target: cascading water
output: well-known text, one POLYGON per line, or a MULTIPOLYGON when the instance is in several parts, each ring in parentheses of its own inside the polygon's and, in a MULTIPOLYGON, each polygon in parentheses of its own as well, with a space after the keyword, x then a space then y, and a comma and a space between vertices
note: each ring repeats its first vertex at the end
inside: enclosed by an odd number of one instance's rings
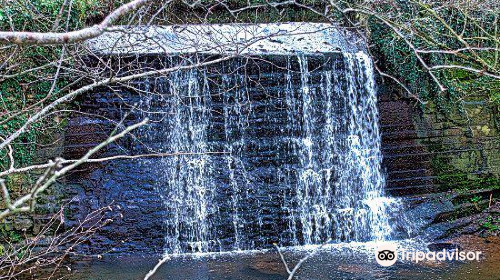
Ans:
POLYGON ((165 77, 144 81, 146 91, 155 92, 141 104, 150 111, 160 111, 164 114, 153 115, 156 124, 142 133, 146 141, 159 150, 176 154, 156 161, 142 160, 143 165, 154 165, 155 186, 165 205, 165 253, 204 252, 253 249, 267 246, 275 242, 285 245, 317 244, 329 239, 340 242, 391 239, 395 233, 392 219, 398 207, 398 201, 384 196, 385 179, 381 171, 381 156, 376 91, 371 60, 364 52, 344 53, 325 57, 311 67, 311 57, 301 55, 285 57, 285 71, 275 68, 267 73, 257 75, 248 73, 243 59, 236 59, 224 65, 214 74, 207 69, 177 71, 165 77))
MULTIPOLYGON (((163 102, 162 113, 157 121, 161 127, 158 131, 145 131, 146 142, 161 145, 153 148, 159 149, 167 147, 168 152, 174 155, 163 158, 158 169, 153 169, 158 180, 155 184, 166 209, 165 222, 166 231, 165 236, 166 247, 170 253, 181 253, 184 249, 181 244, 181 240, 185 241, 189 249, 195 251, 209 251, 207 241, 211 238, 211 228, 209 217, 216 210, 214 202, 215 190, 214 183, 210 178, 210 158, 206 153, 208 148, 206 140, 209 126, 208 118, 209 113, 210 96, 206 81, 196 70, 174 72, 167 80, 161 79, 155 82, 156 92, 170 93, 168 97, 164 95, 157 95, 156 102, 163 102), (192 156, 185 155, 186 153, 193 154, 192 156)), ((157 165, 157 161, 151 164, 149 160, 143 160, 144 165, 157 165)), ((152 108, 152 100, 148 100, 146 107, 152 108)), ((147 82, 146 92, 150 86, 147 82)))
MULTIPOLYGON (((391 204, 397 204, 394 200, 383 196, 384 178, 381 172, 381 157, 380 144, 381 140, 378 127, 378 113, 376 105, 376 93, 371 61, 366 54, 360 52, 355 54, 347 53, 343 54, 344 70, 336 69, 321 72, 320 86, 315 88, 310 87, 307 59, 303 56, 298 56, 301 72, 301 108, 291 107, 290 119, 297 119, 302 125, 302 135, 294 141, 300 162, 297 172, 296 194, 295 198, 297 206, 296 210, 298 217, 290 230, 294 232, 301 231, 304 244, 320 243, 326 239, 337 241, 381 240, 389 238, 392 234, 392 228, 388 220, 391 204), (342 79, 338 75, 345 75, 346 84, 342 85, 342 79)), ((300 125, 292 122, 292 126, 300 125)))

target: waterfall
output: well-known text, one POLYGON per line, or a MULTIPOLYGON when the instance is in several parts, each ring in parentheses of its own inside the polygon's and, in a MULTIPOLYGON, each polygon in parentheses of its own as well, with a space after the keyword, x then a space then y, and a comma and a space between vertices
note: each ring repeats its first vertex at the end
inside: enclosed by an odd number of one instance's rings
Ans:
POLYGON ((361 52, 356 54, 344 53, 344 72, 336 69, 321 72, 320 87, 310 88, 307 60, 304 56, 298 56, 301 72, 302 114, 292 107, 289 116, 291 120, 301 115, 302 133, 300 139, 296 139, 296 150, 300 160, 296 190, 298 221, 291 223, 302 227, 293 226, 290 230, 294 232, 301 231, 304 244, 313 244, 329 238, 335 241, 381 240, 391 238, 393 228, 389 225, 387 208, 396 203, 394 199, 384 197, 384 189, 385 180, 381 171, 380 135, 378 125, 378 111, 376 105, 376 91, 371 60, 366 54, 361 52), (345 75, 346 85, 342 87, 340 75, 345 75), (322 105, 314 104, 312 100, 321 100, 322 105), (324 122, 318 122, 318 118, 324 118, 324 122), (340 109, 341 114, 334 112, 340 109))
MULTIPOLYGON (((377 97, 372 61, 364 52, 346 53, 313 59, 303 54, 278 58, 283 67, 266 66, 264 72, 255 73, 244 59, 236 59, 220 66, 215 73, 208 69, 185 70, 174 72, 164 77, 143 81, 145 91, 151 93, 142 99, 142 108, 153 120, 154 124, 141 132, 144 140, 155 151, 169 152, 175 155, 155 160, 140 160, 145 172, 153 172, 155 180, 154 185, 164 204, 165 253, 206 252, 257 249, 277 242, 283 245, 317 244, 329 239, 335 242, 343 242, 392 239, 396 235, 394 222, 399 206, 398 200, 384 196, 385 179, 381 169, 381 138, 378 125, 377 97)), ((178 61, 168 57, 169 64, 178 61)))

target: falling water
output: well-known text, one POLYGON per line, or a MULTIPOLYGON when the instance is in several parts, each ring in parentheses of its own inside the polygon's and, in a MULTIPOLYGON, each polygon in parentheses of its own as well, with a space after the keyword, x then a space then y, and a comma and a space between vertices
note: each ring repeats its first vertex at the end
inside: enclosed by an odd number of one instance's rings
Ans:
POLYGON ((390 238, 393 228, 389 225, 387 208, 396 202, 392 199, 385 197, 383 191, 385 180, 381 172, 381 164, 380 137, 378 125, 378 113, 376 105, 376 92, 371 61, 367 55, 361 52, 356 54, 344 53, 344 71, 333 69, 321 73, 321 85, 318 89, 310 87, 307 59, 302 56, 298 57, 301 71, 302 115, 293 107, 289 115, 292 120, 298 117, 303 126, 301 137, 296 140, 300 164, 297 173, 296 194, 298 221, 293 223, 302 225, 291 228, 294 232, 301 231, 304 244, 314 244, 326 239, 337 241, 381 240, 390 238), (346 77, 346 88, 341 85, 339 75, 346 77), (321 100, 322 105, 314 104, 313 100, 321 100), (341 110, 339 114, 334 111, 341 110))
POLYGON ((243 59, 220 66, 222 73, 214 74, 206 69, 178 71, 158 79, 145 81, 145 90, 156 93, 143 100, 142 106, 150 111, 162 111, 155 124, 143 133, 147 142, 159 149, 176 155, 154 161, 144 160, 144 164, 154 165, 155 187, 164 202, 165 253, 201 252, 256 249, 278 242, 284 245, 316 244, 331 239, 336 242, 379 240, 394 238, 393 220, 398 210, 398 200, 384 196, 385 179, 381 171, 381 138, 379 133, 376 89, 371 59, 363 51, 329 57, 319 66, 311 67, 310 57, 303 55, 286 57, 285 70, 274 70, 259 74, 259 82, 246 72, 243 59))

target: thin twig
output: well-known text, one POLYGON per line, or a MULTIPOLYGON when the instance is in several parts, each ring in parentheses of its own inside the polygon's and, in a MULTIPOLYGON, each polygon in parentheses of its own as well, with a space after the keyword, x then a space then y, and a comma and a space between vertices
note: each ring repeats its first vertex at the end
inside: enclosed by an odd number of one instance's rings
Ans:
POLYGON ((151 270, 145 275, 144 280, 146 280, 150 279, 164 263, 171 259, 169 255, 166 255, 161 259, 159 261, 152 270, 151 270))
POLYGON ((38 187, 34 188, 32 192, 21 197, 11 204, 12 207, 6 209, 0 213, 0 220, 15 213, 23 212, 27 212, 32 210, 34 203, 36 203, 37 196, 55 182, 57 179, 76 167, 88 161, 90 157, 104 147, 129 133, 131 131, 146 124, 149 120, 147 118, 142 121, 133 125, 129 126, 119 133, 110 137, 95 147, 89 150, 83 157, 69 165, 64 167, 58 171, 54 171, 52 175, 42 184, 38 187), (30 202, 31 207, 23 206, 25 203, 30 202))
POLYGON ((323 247, 331 242, 331 239, 329 239, 317 247, 311 252, 303 258, 299 260, 292 270, 290 270, 288 265, 279 247, 275 244, 274 245, 277 250, 278 254, 280 255, 281 260, 283 263, 289 276, 288 276, 287 280, 292 280, 295 276, 298 271, 305 262, 312 257, 318 253, 323 247))

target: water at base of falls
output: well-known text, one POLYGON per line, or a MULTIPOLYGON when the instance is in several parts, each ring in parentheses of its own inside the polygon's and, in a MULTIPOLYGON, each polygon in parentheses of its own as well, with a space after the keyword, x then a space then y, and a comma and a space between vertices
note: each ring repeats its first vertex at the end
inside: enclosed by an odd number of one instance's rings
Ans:
MULTIPOLYGON (((330 239, 334 242, 381 240, 395 238, 399 214, 399 200, 384 196, 385 179, 381 171, 381 138, 379 133, 376 88, 371 60, 365 53, 359 52, 312 58, 302 55, 287 57, 282 56, 271 63, 250 63, 245 59, 236 59, 213 68, 179 71, 163 77, 141 81, 145 92, 149 93, 140 101, 142 107, 154 121, 150 127, 142 131, 141 140, 147 143, 152 150, 176 154, 160 159, 141 159, 145 172, 152 172, 156 178, 155 187, 164 204, 165 253, 211 252, 255 249, 269 247, 273 242, 285 246, 318 244, 330 239)), ((176 59, 169 57, 167 63, 178 63, 176 59)))

